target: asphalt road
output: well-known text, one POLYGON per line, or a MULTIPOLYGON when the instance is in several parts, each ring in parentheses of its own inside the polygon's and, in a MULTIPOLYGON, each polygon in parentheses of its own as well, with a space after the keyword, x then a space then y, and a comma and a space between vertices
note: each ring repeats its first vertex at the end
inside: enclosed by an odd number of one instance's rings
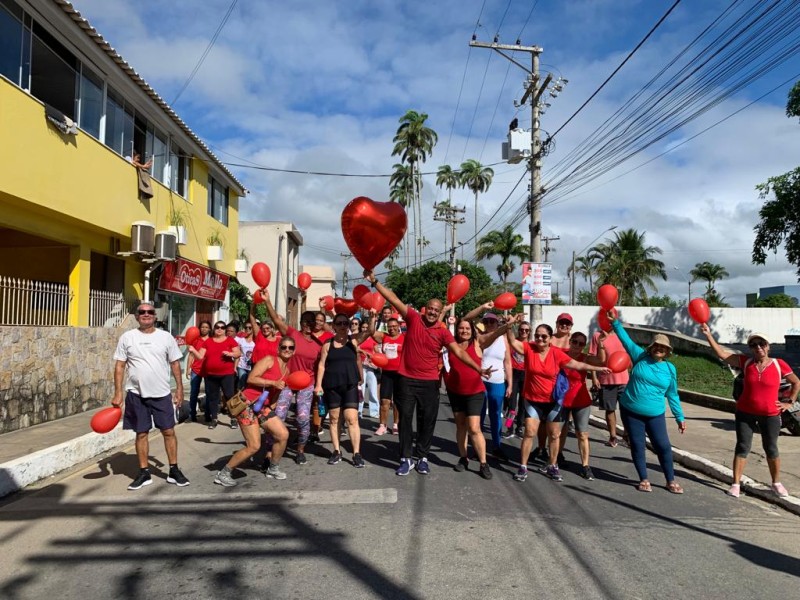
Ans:
MULTIPOLYGON (((181 466, 193 484, 183 489, 165 483, 165 469, 151 486, 133 493, 125 489, 137 469, 132 448, 74 471, 46 487, 19 495, 0 503, 0 599, 185 598, 285 599, 438 598, 787 598, 796 597, 800 578, 800 518, 745 496, 737 501, 724 496, 722 485, 678 468, 678 475, 687 492, 681 497, 666 492, 660 472, 653 473, 654 492, 646 495, 633 488, 635 473, 625 449, 603 447, 601 431, 592 431, 593 466, 597 479, 588 483, 568 468, 559 484, 533 471, 524 484, 512 481, 513 465, 495 465, 493 481, 483 481, 476 472, 455 473, 454 427, 448 405, 442 403, 430 476, 395 477, 397 442, 396 436, 366 437, 363 452, 368 468, 357 470, 347 461, 328 467, 329 437, 310 449, 309 463, 301 468, 288 459, 281 464, 289 476, 284 482, 267 479, 250 466, 236 473, 240 486, 227 489, 212 484, 213 474, 240 442, 239 431, 188 424, 179 427, 181 466)), ((157 466, 165 455, 159 437, 150 446, 157 466)), ((575 440, 570 438, 566 459, 575 464, 575 440)), ((519 440, 509 443, 514 458, 519 440)), ((366 419, 367 436, 376 426, 366 419)))

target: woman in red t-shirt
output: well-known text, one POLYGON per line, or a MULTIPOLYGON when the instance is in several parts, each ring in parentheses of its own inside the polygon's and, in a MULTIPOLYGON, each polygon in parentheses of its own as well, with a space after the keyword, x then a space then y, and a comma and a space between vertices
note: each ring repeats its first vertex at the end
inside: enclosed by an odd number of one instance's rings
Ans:
POLYGON ((785 361, 769 358, 769 343, 765 334, 755 333, 748 336, 747 343, 751 353, 750 357, 724 349, 715 340, 708 325, 702 323, 700 328, 718 357, 733 367, 744 371, 744 388, 736 403, 735 421, 736 443, 733 464, 733 483, 727 494, 738 499, 741 492, 741 480, 756 427, 760 428, 763 446, 772 480, 772 489, 780 497, 788 496, 788 492, 780 480, 780 459, 778 449, 778 439, 781 426, 781 412, 792 405, 800 392, 800 381, 785 361), (789 399, 779 399, 779 388, 782 378, 793 384, 789 399))
MULTIPOLYGON (((563 405, 563 411, 564 423, 568 422, 570 415, 572 416, 581 460, 580 474, 584 479, 593 480, 593 474, 589 462, 590 455, 589 432, 589 424, 592 400, 586 385, 586 373, 565 367, 564 371, 569 381, 569 388, 564 396, 563 405)), ((567 355, 580 362, 596 365, 605 365, 606 359, 605 349, 600 345, 597 356, 590 356, 585 351, 587 343, 587 336, 581 332, 573 332, 569 339, 569 347, 567 355)), ((562 426, 559 447, 559 456, 563 451, 569 430, 562 426)), ((600 340, 605 339, 606 333, 602 332, 600 340)))
MULTIPOLYGON (((485 479, 492 479, 492 474, 486 461, 486 443, 481 428, 481 412, 485 398, 486 390, 482 376, 450 352, 449 357, 449 369, 446 373, 444 379, 456 425, 456 440, 460 458, 454 469, 459 472, 467 471, 469 464, 467 453, 467 434, 479 461, 479 473, 485 479)), ((456 342, 476 364, 480 364, 483 351, 507 331, 516 318, 512 316, 507 322, 479 340, 477 330, 471 320, 461 319, 456 326, 456 342)))
POLYGON ((264 472, 266 476, 281 480, 286 478, 285 473, 278 468, 288 440, 288 432, 282 420, 278 418, 275 409, 280 392, 286 388, 285 380, 290 371, 288 365, 295 349, 294 339, 285 336, 280 343, 278 357, 266 356, 256 363, 250 371, 242 394, 248 402, 247 407, 236 418, 247 446, 235 452, 228 462, 216 475, 213 483, 227 487, 234 487, 237 483, 232 476, 232 470, 245 462, 259 451, 261 444, 261 428, 266 434, 267 453, 264 472), (268 393, 267 399, 256 414, 253 406, 264 392, 268 393))
POLYGON ((507 338, 512 350, 523 353, 525 358, 525 380, 523 392, 525 403, 525 431, 521 446, 521 466, 513 478, 517 481, 524 481, 527 477, 527 463, 540 420, 546 423, 549 443, 550 462, 544 472, 552 479, 558 482, 562 480, 557 463, 560 432, 563 419, 563 408, 555 401, 552 396, 558 373, 564 367, 582 372, 595 371, 606 373, 611 371, 606 367, 589 365, 575 360, 561 350, 549 345, 554 332, 548 324, 541 324, 535 330, 532 343, 523 344, 510 333, 507 338))
MULTIPOLYGON (((190 418, 192 422, 197 422, 197 409, 200 386, 203 380, 202 371, 203 360, 197 360, 193 354, 188 353, 186 368, 186 378, 190 380, 190 418)), ((206 320, 202 320, 199 325, 200 335, 192 345, 195 349, 199 349, 208 338, 212 329, 212 324, 206 320)), ((208 397, 206 394, 204 412, 208 413, 208 397)))
POLYGON ((225 401, 234 395, 235 381, 235 365, 241 354, 241 350, 234 338, 227 337, 225 331, 227 325, 223 322, 216 322, 213 328, 213 335, 206 340, 199 349, 188 347, 187 349, 195 358, 203 361, 203 373, 208 405, 208 410, 206 414, 209 429, 217 428, 220 403, 220 390, 225 401))
POLYGON ((398 375, 404 343, 405 334, 401 333, 399 320, 394 317, 390 317, 385 324, 388 331, 384 332, 377 331, 372 335, 378 346, 379 351, 385 355, 389 361, 387 365, 382 368, 380 386, 379 426, 375 433, 377 437, 383 435, 388 431, 389 408, 393 407, 393 425, 391 431, 394 435, 398 433, 398 422, 399 418, 397 408, 393 404, 393 398, 399 375, 398 375))

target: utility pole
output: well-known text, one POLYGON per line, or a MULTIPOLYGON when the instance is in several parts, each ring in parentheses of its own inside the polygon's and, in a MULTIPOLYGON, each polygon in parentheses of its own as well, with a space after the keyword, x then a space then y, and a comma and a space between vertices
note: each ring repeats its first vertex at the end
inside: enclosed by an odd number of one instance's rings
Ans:
POLYGON ((342 290, 341 297, 345 297, 347 292, 347 284, 348 280, 347 267, 347 263, 348 259, 352 257, 352 254, 346 253, 339 253, 343 258, 343 263, 342 286, 342 290))
MULTIPOLYGON (((456 238, 457 225, 465 223, 465 217, 457 217, 457 214, 463 214, 467 211, 465 207, 459 208, 451 205, 443 204, 434 205, 435 213, 434 220, 444 222, 451 227, 451 243, 450 250, 451 276, 455 275, 457 271, 456 253, 457 249, 456 238)), ((451 307, 450 315, 455 317, 455 306, 451 307)), ((462 247, 462 261, 463 259, 463 245, 462 247)))
MULTIPOLYGON (((542 237, 542 241, 544 244, 544 250, 543 248, 544 256, 544 262, 546 263, 548 262, 549 254, 551 250, 549 242, 561 240, 559 236, 554 236, 552 237, 542 237)), ((555 252, 555 248, 551 251, 555 252)))
MULTIPOLYGON (((540 82, 539 61, 543 48, 536 46, 522 46, 517 39, 517 44, 499 44, 496 37, 494 43, 485 43, 472 40, 469 46, 491 49, 521 68, 528 74, 525 84, 525 92, 517 107, 530 103, 531 111, 531 147, 529 163, 530 179, 528 206, 530 217, 529 229, 530 235, 530 261, 536 263, 542 262, 541 231, 541 198, 544 191, 541 185, 542 147, 540 139, 540 99, 552 80, 552 75, 548 74, 542 83, 540 82), (531 67, 527 68, 513 57, 504 52, 523 52, 531 55, 531 67)), ((531 314, 531 322, 540 322, 542 318, 542 305, 533 304, 531 314)), ((554 89, 560 91, 562 79, 558 81, 554 89)), ((550 94, 555 96, 554 90, 550 94)))

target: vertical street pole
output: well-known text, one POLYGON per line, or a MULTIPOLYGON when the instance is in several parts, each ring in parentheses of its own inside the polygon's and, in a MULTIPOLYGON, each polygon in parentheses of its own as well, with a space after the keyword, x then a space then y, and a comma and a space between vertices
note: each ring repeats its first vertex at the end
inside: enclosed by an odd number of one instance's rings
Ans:
MULTIPOLYGON (((530 200, 530 239, 531 261, 535 263, 541 263, 541 158, 539 110, 538 103, 541 93, 530 93, 531 103, 531 147, 530 170, 531 183, 530 200)), ((529 90, 535 89, 539 83, 539 52, 532 52, 532 61, 531 80, 529 90)), ((530 323, 534 326, 542 321, 542 304, 532 304, 530 323)))
POLYGON ((573 306, 575 305, 575 271, 576 253, 573 249, 572 256, 571 268, 570 289, 570 305, 573 306))

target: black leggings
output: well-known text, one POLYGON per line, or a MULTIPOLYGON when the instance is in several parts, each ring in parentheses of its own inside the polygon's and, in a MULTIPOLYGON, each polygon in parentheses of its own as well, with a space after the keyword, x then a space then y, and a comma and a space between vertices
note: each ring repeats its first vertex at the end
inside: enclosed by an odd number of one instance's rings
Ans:
POLYGON ((205 385, 207 400, 207 407, 206 420, 217 420, 220 406, 220 390, 226 400, 230 398, 235 394, 235 376, 234 374, 220 376, 216 375, 207 375, 205 378, 205 385))
POLYGON ((747 458, 750 451, 756 425, 760 428, 763 448, 768 459, 775 459, 779 457, 778 446, 778 439, 781 427, 781 415, 769 416, 754 415, 736 410, 735 416, 736 441, 735 455, 740 458, 747 458))

